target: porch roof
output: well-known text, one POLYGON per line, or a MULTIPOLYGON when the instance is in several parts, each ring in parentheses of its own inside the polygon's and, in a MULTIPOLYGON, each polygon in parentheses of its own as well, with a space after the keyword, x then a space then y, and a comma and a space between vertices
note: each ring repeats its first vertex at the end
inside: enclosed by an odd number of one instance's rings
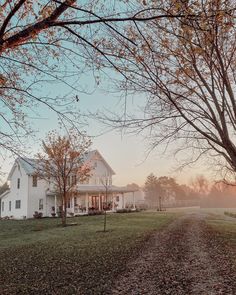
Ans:
MULTIPOLYGON (((77 192, 80 193, 84 194, 87 193, 105 193, 106 191, 106 187, 101 185, 82 185, 77 187, 77 192)), ((107 187, 107 192, 110 193, 125 193, 134 192, 138 190, 136 189, 129 189, 126 187, 120 187, 112 185, 111 185, 107 187)), ((47 194, 48 196, 53 195, 55 195, 55 192, 48 191, 47 194)))
POLYGON ((127 193, 137 191, 137 190, 128 189, 127 187, 120 187, 112 185, 106 187, 101 185, 83 185, 78 187, 77 189, 79 193, 93 193, 106 192, 106 188, 108 193, 127 193))

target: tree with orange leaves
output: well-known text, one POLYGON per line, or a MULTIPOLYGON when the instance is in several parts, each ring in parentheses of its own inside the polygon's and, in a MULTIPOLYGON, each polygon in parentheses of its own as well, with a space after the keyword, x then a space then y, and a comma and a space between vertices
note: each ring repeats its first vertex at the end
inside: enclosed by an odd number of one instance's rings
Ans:
MULTIPOLYGON (((123 117, 116 114, 100 114, 99 119, 114 127, 122 128, 126 127, 137 133, 143 132, 150 141, 150 149, 165 145, 164 151, 169 148, 172 153, 180 156, 182 163, 181 168, 188 164, 193 164, 200 159, 203 159, 221 174, 221 178, 226 178, 235 181, 236 163, 236 98, 235 94, 236 84, 236 6, 234 0, 173 1, 169 0, 166 5, 172 4, 172 13, 185 15, 185 18, 165 18, 144 23, 135 22, 129 29, 129 33, 136 47, 124 40, 120 41, 120 47, 116 43, 112 48, 108 46, 114 59, 119 56, 117 67, 125 72, 126 78, 120 88, 126 93, 141 93, 145 95, 142 105, 143 112, 136 114, 128 113, 125 103, 125 113, 123 117), (193 13, 199 17, 190 17, 193 13)), ((151 12, 145 11, 146 18, 151 12)))
POLYGON ((68 136, 61 136, 55 131, 53 131, 48 134, 46 139, 42 143, 43 153, 38 154, 38 164, 37 173, 41 179, 43 179, 50 183, 50 188, 59 198, 62 210, 62 225, 66 227, 67 208, 67 204, 70 199, 77 195, 77 185, 87 179, 90 175, 91 167, 85 164, 84 160, 90 146, 91 142, 89 138, 82 134, 79 134, 70 130, 68 136))
POLYGON ((196 157, 189 160, 194 161, 203 155, 212 154, 219 159, 232 170, 236 170, 236 144, 234 140, 236 109, 234 93, 235 83, 235 15, 236 9, 234 0, 209 0, 199 1, 163 0, 157 1, 95 0, 3 0, 0 7, 0 153, 4 149, 18 154, 23 140, 31 133, 29 120, 40 117, 39 107, 43 106, 58 114, 61 121, 77 127, 78 119, 78 91, 87 91, 99 84, 105 69, 115 69, 122 81, 120 90, 124 88, 125 94, 132 92, 146 93, 148 97, 144 118, 129 120, 127 115, 121 124, 144 130, 150 127, 153 133, 152 142, 154 147, 160 143, 175 141, 177 136, 184 147, 194 148, 196 157), (89 83, 89 89, 85 89, 79 79, 88 71, 92 72, 95 84, 89 83), (54 84, 59 83, 62 91, 58 91, 54 84))
POLYGON ((104 71, 100 71, 107 62, 125 78, 126 72, 115 65, 121 53, 114 60, 105 48, 125 40, 134 47, 138 45, 133 40, 133 34, 129 27, 135 23, 148 22, 167 17, 180 19, 186 16, 182 13, 173 14, 171 3, 166 5, 164 0, 160 1, 150 1, 149 5, 144 1, 134 1, 116 0, 112 1, 98 0, 87 0, 83 1, 73 0, 3 0, 0 4, 0 138, 0 154, 3 149, 19 154, 24 141, 34 130, 32 123, 34 118, 42 118, 42 108, 56 112, 63 124, 76 126, 78 122, 78 92, 90 92, 99 82, 104 71), (79 79, 90 70, 95 81, 89 83, 89 89, 86 89, 79 79), (56 91, 59 86, 62 91, 56 91))

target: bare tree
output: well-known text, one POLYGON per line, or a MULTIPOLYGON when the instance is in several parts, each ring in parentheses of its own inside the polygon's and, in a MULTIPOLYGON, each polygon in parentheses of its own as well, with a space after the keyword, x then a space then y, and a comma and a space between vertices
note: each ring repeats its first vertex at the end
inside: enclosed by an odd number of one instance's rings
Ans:
MULTIPOLYGON (((177 146, 176 152, 186 154, 186 150, 190 151, 190 159, 185 160, 189 163, 193 163, 203 156, 208 155, 221 170, 225 173, 231 172, 235 173, 236 167, 236 142, 235 138, 236 128, 236 107, 234 90, 236 86, 236 29, 235 22, 236 6, 233 0, 222 1, 218 0, 197 1, 166 1, 166 7, 172 3, 172 14, 183 14, 187 17, 182 19, 174 18, 165 18, 144 23, 139 23, 135 21, 129 29, 130 37, 136 45, 132 46, 129 42, 119 39, 120 47, 115 44, 110 51, 113 56, 115 51, 119 62, 118 68, 125 73, 125 79, 119 86, 127 93, 145 94, 145 105, 142 109, 142 115, 135 115, 125 112, 117 117, 117 114, 103 115, 99 118, 113 127, 125 128, 126 127, 135 132, 144 132, 150 141, 152 149, 164 143, 168 146, 172 145, 177 146), (189 17, 193 12, 200 17, 193 18, 189 17)), ((150 15, 150 11, 145 11, 146 16, 150 15)))
POLYGON ((206 196, 209 192, 211 188, 208 180, 203 175, 199 175, 192 179, 192 180, 190 184, 193 189, 194 192, 200 197, 206 196))
POLYGON ((116 42, 115 35, 134 45, 127 29, 132 22, 145 22, 166 17, 176 17, 181 18, 185 16, 179 13, 174 15, 172 11, 162 3, 141 9, 139 5, 139 1, 131 3, 122 0, 110 1, 101 0, 97 1, 89 0, 83 2, 75 0, 37 0, 33 1, 27 0, 3 0, 0 6, 0 58, 1 62, 0 73, 0 109, 0 152, 6 150, 18 154, 23 151, 22 147, 26 137, 32 134, 33 128, 29 123, 32 119, 41 117, 40 108, 46 108, 57 113, 62 122, 77 126, 78 120, 78 110, 76 106, 79 100, 78 92, 92 92, 92 82, 89 90, 82 86, 79 80, 87 71, 91 71, 92 76, 97 84, 100 75, 99 71, 104 62, 108 62, 114 69, 119 70, 105 49, 108 43, 116 42), (55 92, 56 85, 60 85, 60 91, 55 92), (150 11, 150 16, 145 15, 145 11, 150 11))
POLYGON ((61 136, 55 131, 51 131, 43 142, 43 153, 38 154, 37 174, 43 179, 50 183, 50 188, 59 198, 62 210, 62 225, 66 227, 67 205, 71 198, 77 195, 77 184, 87 179, 90 175, 91 167, 90 167, 84 163, 85 156, 91 143, 91 141, 85 136, 80 135, 72 131, 70 131, 68 136, 61 136))

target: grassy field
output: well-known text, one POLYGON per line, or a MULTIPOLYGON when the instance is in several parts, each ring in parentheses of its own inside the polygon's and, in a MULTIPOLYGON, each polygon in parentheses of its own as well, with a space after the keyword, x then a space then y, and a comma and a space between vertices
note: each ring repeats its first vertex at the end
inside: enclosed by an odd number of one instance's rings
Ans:
POLYGON ((176 213, 151 213, 144 212, 140 213, 120 214, 108 214, 107 223, 109 232, 103 233, 103 216, 95 216, 71 218, 69 222, 78 222, 77 226, 63 228, 59 226, 60 220, 56 219, 28 220, 20 221, 0 221, 0 294, 107 294, 118 274, 124 270, 126 263, 129 259, 138 255, 140 248, 151 233, 162 228, 176 217, 176 213))
POLYGON ((228 209, 211 209, 210 211, 204 210, 209 214, 206 220, 207 223, 214 232, 217 240, 217 244, 220 245, 224 245, 225 250, 225 255, 227 255, 228 259, 231 263, 232 264, 235 271, 236 271, 236 218, 230 217, 225 215, 224 212, 229 212, 236 213, 236 212, 235 208, 233 208, 228 209))
POLYGON ((229 243, 234 247, 236 247, 236 218, 229 217, 224 215, 225 210, 226 211, 235 213, 236 211, 235 209, 223 209, 219 210, 219 209, 214 213, 213 209, 207 220, 207 223, 215 230, 219 233, 219 237, 225 240, 229 243))

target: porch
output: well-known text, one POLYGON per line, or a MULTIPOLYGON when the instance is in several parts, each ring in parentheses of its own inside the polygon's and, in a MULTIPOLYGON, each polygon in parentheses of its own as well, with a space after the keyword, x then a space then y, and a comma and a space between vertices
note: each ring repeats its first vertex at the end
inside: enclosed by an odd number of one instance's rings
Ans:
MULTIPOLYGON (((78 187, 78 194, 68 200, 67 205, 67 211, 68 215, 79 215, 88 214, 89 210, 97 210, 101 211, 105 210, 107 211, 114 212, 118 209, 122 209, 126 207, 125 194, 132 192, 133 196, 131 205, 129 201, 129 206, 135 209, 136 208, 135 199, 135 191, 129 190, 122 187, 110 186, 106 188, 102 186, 93 186, 85 185, 78 187)), ((50 198, 50 202, 46 202, 52 207, 48 209, 48 216, 58 216, 61 211, 61 206, 60 201, 56 194, 48 193, 46 198, 50 198)))

